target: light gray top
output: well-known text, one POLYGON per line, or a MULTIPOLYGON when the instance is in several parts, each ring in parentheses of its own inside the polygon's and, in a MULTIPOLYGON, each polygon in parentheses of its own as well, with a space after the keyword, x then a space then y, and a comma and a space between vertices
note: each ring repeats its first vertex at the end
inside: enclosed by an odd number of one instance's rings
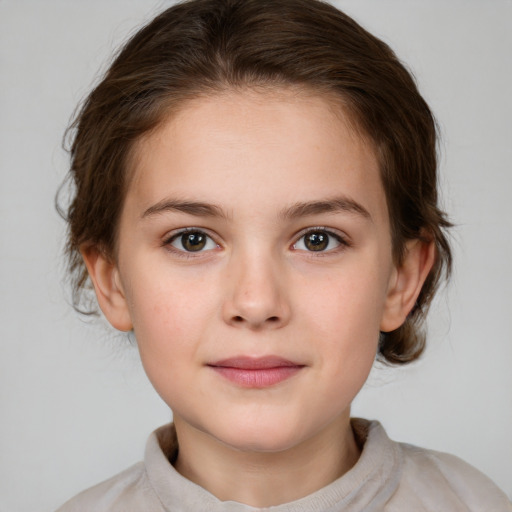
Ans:
POLYGON ((357 440, 363 447, 361 456, 353 468, 334 482, 310 495, 290 503, 264 509, 260 509, 231 501, 221 501, 207 491, 180 475, 169 461, 176 457, 177 442, 173 424, 161 427, 149 437, 146 447, 144 461, 136 464, 118 475, 83 492, 62 506, 57 512, 251 512, 268 509, 273 512, 447 512, 512 512, 512 504, 490 479, 466 463, 454 456, 391 441, 379 422, 355 419, 351 422, 357 440))

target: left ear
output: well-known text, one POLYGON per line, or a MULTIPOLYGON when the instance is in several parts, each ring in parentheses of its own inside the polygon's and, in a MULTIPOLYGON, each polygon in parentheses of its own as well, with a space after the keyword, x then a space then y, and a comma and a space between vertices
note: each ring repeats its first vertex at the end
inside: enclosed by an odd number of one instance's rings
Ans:
POLYGON ((406 242, 403 260, 400 265, 396 267, 391 277, 380 327, 380 332, 390 332, 400 327, 414 306, 426 279, 434 263, 436 255, 434 241, 426 242, 419 239, 415 239, 406 242))

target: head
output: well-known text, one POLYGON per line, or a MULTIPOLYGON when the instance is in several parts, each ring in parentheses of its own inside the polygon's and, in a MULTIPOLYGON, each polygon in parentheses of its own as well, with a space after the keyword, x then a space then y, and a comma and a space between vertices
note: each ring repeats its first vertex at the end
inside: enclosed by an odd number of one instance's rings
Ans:
POLYGON ((381 359, 391 363, 407 363, 419 357, 424 347, 423 321, 442 274, 450 269, 451 253, 444 231, 450 225, 438 205, 435 119, 420 94, 413 79, 388 46, 367 32, 354 21, 328 4, 314 0, 192 0, 168 9, 139 31, 123 48, 102 80, 85 101, 72 126, 73 133, 70 178, 74 186, 74 196, 67 213, 69 236, 67 251, 74 280, 75 304, 79 308, 90 291, 87 272, 81 254, 92 247, 116 263, 121 217, 128 190, 132 184, 138 144, 197 100, 246 91, 263 95, 288 91, 297 95, 321 97, 349 124, 353 132, 370 147, 376 158, 387 207, 393 260, 400 266, 411 241, 418 240, 433 245, 435 261, 404 323, 391 331, 380 333, 379 352, 381 359))

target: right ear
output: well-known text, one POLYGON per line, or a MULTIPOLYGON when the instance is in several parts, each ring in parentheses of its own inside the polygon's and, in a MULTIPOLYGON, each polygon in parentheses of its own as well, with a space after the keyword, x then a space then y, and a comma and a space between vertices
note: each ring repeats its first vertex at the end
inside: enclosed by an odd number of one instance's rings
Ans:
POLYGON ((81 253, 94 287, 99 306, 105 316, 113 327, 121 331, 130 331, 133 327, 127 305, 127 301, 120 280, 119 271, 116 264, 101 251, 97 247, 89 246, 81 249, 81 253))

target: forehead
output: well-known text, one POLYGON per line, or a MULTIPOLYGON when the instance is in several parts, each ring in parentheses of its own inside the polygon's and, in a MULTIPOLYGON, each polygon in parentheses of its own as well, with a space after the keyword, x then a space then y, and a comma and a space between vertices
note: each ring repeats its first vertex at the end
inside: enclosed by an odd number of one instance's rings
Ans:
POLYGON ((156 129, 137 143, 127 200, 136 200, 141 208, 167 194, 181 198, 220 203, 229 208, 243 199, 243 205, 261 209, 265 206, 282 209, 288 204, 319 199, 340 194, 358 196, 357 200, 365 203, 365 208, 379 216, 388 217, 377 160, 373 146, 363 137, 339 102, 330 101, 324 97, 295 90, 284 89, 269 91, 231 91, 197 98, 186 103, 156 129))

